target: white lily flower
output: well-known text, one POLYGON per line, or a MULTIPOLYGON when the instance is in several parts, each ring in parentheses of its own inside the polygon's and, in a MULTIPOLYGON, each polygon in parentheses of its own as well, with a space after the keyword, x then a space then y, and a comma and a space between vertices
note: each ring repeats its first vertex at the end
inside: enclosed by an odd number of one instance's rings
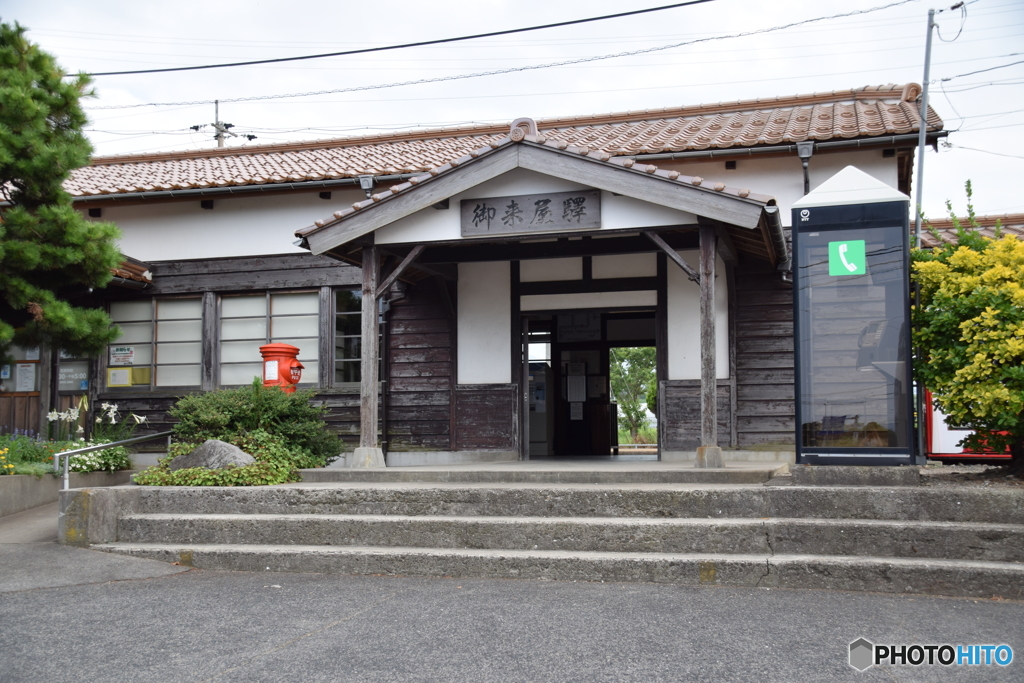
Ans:
POLYGON ((137 415, 133 413, 132 416, 135 420, 137 424, 142 424, 147 422, 148 421, 146 417, 144 416, 137 415))
POLYGON ((52 422, 58 420, 60 416, 55 410, 51 410, 46 417, 49 422, 52 422))

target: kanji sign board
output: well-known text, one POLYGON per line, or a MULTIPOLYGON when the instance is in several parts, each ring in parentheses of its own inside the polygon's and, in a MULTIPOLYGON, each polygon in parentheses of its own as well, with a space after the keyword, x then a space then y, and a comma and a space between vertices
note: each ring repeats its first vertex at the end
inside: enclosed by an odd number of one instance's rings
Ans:
POLYGON ((600 191, 585 191, 461 200, 461 235, 466 236, 476 236, 538 232, 550 232, 601 228, 600 191))

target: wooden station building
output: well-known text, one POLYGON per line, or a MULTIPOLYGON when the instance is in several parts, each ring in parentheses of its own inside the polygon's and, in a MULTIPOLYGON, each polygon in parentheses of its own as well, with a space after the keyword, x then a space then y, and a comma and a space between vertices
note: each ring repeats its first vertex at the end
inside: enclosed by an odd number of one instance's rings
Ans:
MULTIPOLYGON (((118 224, 129 269, 91 301, 107 307, 123 334, 99 359, 66 358, 27 350, 18 365, 36 364, 33 387, 0 381, 0 429, 25 428, 51 407, 66 407, 83 395, 148 417, 154 430, 168 424, 167 410, 180 395, 246 384, 260 373, 259 345, 274 341, 299 346, 304 382, 330 410, 330 425, 354 446, 383 448, 389 465, 607 454, 613 446, 614 421, 608 384, 610 348, 656 346, 660 458, 690 457, 698 446, 793 448, 793 294, 789 279, 789 207, 806 192, 850 165, 908 194, 918 127, 919 86, 908 84, 709 105, 384 134, 334 140, 100 158, 73 173, 65 186, 86 215, 118 224), (799 142, 813 142, 806 165, 797 154, 799 142)), ((929 111, 928 142, 944 137, 941 118, 929 111)))

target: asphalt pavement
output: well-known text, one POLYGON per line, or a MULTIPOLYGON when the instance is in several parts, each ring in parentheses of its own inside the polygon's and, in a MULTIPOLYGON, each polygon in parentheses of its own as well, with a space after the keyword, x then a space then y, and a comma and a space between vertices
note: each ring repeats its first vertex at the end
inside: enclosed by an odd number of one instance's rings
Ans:
POLYGON ((1024 681, 1024 602, 821 591, 626 584, 205 571, 56 545, 54 516, 39 512, 0 519, 0 682, 205 681, 747 681, 1024 681), (1009 644, 1015 659, 1009 666, 874 666, 861 673, 847 665, 849 643, 861 637, 878 644, 1009 644))

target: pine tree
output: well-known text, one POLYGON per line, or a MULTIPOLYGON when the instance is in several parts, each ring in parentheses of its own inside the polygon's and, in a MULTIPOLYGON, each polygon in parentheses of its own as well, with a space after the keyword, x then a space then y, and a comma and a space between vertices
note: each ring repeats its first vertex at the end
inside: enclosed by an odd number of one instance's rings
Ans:
POLYGON ((92 149, 81 129, 87 120, 78 100, 93 95, 86 75, 67 78, 52 57, 27 40, 23 26, 0 23, 0 199, 4 200, 0 208, 0 357, 12 343, 27 347, 45 345, 79 354, 96 354, 117 335, 102 309, 74 306, 71 302, 106 284, 122 258, 115 243, 120 234, 114 224, 89 221, 72 207, 71 198, 61 186, 72 170, 87 165, 92 149))

